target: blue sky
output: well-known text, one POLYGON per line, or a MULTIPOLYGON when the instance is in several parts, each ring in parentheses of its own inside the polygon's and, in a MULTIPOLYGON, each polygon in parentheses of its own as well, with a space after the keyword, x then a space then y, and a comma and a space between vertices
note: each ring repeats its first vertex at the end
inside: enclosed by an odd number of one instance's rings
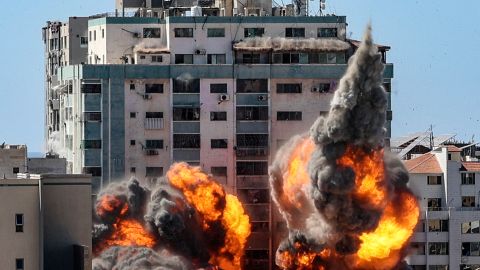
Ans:
MULTIPOLYGON (((327 0, 326 13, 333 13, 347 16, 348 30, 353 38, 360 38, 367 23, 371 21, 376 42, 392 46, 387 60, 395 64, 395 77, 392 88, 393 117, 392 130, 394 136, 402 135, 412 132, 427 130, 431 124, 436 134, 447 133, 456 133, 458 138, 470 140, 473 134, 480 141, 480 99, 479 90, 480 70, 477 66, 480 61, 480 1, 474 0, 455 1, 437 0, 407 0, 397 1, 375 0, 327 0)), ((0 32, 3 37, 0 47, 3 63, 0 67, 0 143, 4 141, 13 144, 27 144, 30 151, 43 151, 44 60, 41 30, 47 20, 63 20, 70 16, 85 16, 114 10, 114 0, 44 0, 34 3, 30 0, 16 0, 3 3, 3 12, 0 18, 0 32)))

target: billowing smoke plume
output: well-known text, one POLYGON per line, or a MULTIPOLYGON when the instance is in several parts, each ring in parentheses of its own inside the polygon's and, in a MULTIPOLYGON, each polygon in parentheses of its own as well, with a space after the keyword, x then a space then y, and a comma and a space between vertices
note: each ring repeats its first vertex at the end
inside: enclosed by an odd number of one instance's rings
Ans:
POLYGON ((248 38, 242 41, 235 44, 234 48, 238 50, 244 49, 253 50, 267 50, 271 49, 275 51, 300 50, 306 51, 310 50, 319 51, 327 51, 332 52, 349 50, 350 44, 346 42, 336 38, 324 38, 320 39, 310 38, 304 38, 296 39, 277 37, 257 37, 255 38, 248 38))
POLYGON ((310 135, 295 137, 279 151, 273 164, 270 169, 272 192, 272 196, 285 219, 291 235, 279 246, 276 257, 276 264, 285 269, 397 269, 406 265, 401 261, 405 254, 405 247, 418 220, 418 206, 415 198, 407 188, 408 174, 400 161, 394 156, 384 152, 385 127, 387 104, 386 94, 382 86, 383 65, 376 47, 373 43, 370 26, 361 45, 351 58, 346 72, 341 80, 331 103, 331 108, 327 116, 318 118, 311 128, 310 135))
POLYGON ((94 263, 94 269, 102 270, 123 269, 194 269, 218 266, 225 270, 241 268, 240 260, 243 255, 247 237, 250 233, 249 219, 245 214, 242 206, 236 197, 226 193, 220 184, 216 183, 212 177, 202 172, 199 167, 192 167, 183 162, 172 165, 165 178, 160 179, 155 186, 150 189, 144 187, 135 179, 125 182, 109 184, 99 195, 95 207, 95 221, 93 236, 94 252, 98 256, 94 263))
POLYGON ((54 131, 49 135, 46 147, 46 152, 52 154, 58 155, 61 157, 65 157, 66 153, 66 151, 62 144, 61 136, 62 136, 60 132, 58 131, 54 131))

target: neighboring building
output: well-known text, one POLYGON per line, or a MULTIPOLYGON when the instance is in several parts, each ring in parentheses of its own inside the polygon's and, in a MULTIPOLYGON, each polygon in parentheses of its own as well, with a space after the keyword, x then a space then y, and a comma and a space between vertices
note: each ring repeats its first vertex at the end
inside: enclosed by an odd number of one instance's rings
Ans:
POLYGON ((31 174, 66 174, 66 158, 59 158, 55 156, 51 156, 47 155, 47 157, 43 158, 27 158, 27 172, 31 174))
POLYGON ((408 261, 414 270, 480 269, 480 181, 480 163, 477 159, 462 155, 462 150, 454 145, 445 145, 439 148, 410 160, 406 160, 405 164, 410 174, 410 180, 409 185, 419 198, 421 209, 421 219, 412 240, 412 255, 408 257, 408 261))
POLYGON ((27 152, 27 147, 24 145, 9 145, 4 143, 0 145, 0 179, 7 179, 16 178, 16 174, 26 172, 27 166, 26 162, 27 152))
MULTIPOLYGON (((268 269, 274 265, 272 258, 275 249, 282 237, 269 232, 282 230, 285 224, 271 203, 268 179, 268 165, 281 145, 293 135, 307 131, 318 116, 327 112, 338 81, 346 70, 348 60, 358 46, 358 41, 346 39, 346 16, 186 16, 188 11, 198 15, 210 15, 213 8, 167 9, 161 19, 148 11, 149 1, 145 1, 147 9, 139 8, 134 17, 111 17, 107 14, 102 17, 90 18, 84 36, 88 36, 88 50, 82 65, 58 66, 53 88, 70 90, 59 92, 58 118, 49 123, 58 138, 62 154, 67 160, 67 173, 85 173, 93 175, 92 183, 94 192, 111 182, 132 176, 153 181, 165 173, 173 162, 182 161, 201 166, 205 171, 211 173, 230 191, 238 195, 249 213, 253 231, 248 244, 246 269, 268 269), (257 39, 246 40, 249 36, 257 39)), ((391 81, 393 77, 393 64, 385 64, 384 80, 390 105, 391 81)), ((385 63, 388 46, 378 46, 385 63)), ((388 139, 390 135, 391 112, 389 107, 387 123, 388 139)))
MULTIPOLYGON (((91 232, 92 225, 91 182, 89 176, 81 175, 29 175, 28 179, 6 179, 0 180, 0 229, 0 260, 2 264, 2 269, 44 269, 87 270, 91 269, 91 247, 92 243, 91 232)), ((27 175, 19 174, 20 178, 27 175)))

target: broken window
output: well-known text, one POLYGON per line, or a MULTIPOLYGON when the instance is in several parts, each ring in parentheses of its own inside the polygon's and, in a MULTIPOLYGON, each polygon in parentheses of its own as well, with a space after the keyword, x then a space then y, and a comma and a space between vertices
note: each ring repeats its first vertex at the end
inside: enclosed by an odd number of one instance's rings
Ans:
POLYGON ((207 57, 207 64, 226 64, 226 55, 224 54, 208 54, 207 57))
POLYGON ((144 28, 143 31, 143 38, 160 38, 161 36, 161 28, 144 28))
POLYGON ((244 36, 245 38, 252 37, 262 37, 264 35, 265 29, 263 28, 245 28, 244 31, 244 36))
POLYGON ((302 93, 302 84, 300 83, 288 83, 284 84, 277 84, 277 93, 302 93))
POLYGON ((164 91, 164 89, 163 84, 145 84, 145 93, 149 94, 152 93, 163 93, 164 91))
POLYGON ((163 149, 163 140, 146 140, 145 147, 147 149, 163 149))
POLYGON ((427 176, 427 184, 430 185, 441 185, 442 181, 441 182, 442 178, 441 176, 427 176))
POLYGON ((238 161, 236 165, 237 165, 237 175, 267 175, 268 173, 268 162, 266 161, 255 161, 257 162, 251 161, 247 161, 249 162, 243 161, 238 161))
POLYGON ((428 246, 429 250, 429 255, 448 255, 448 242, 430 242, 428 246))
POLYGON ((174 36, 178 38, 188 38, 193 37, 193 28, 175 28, 174 31, 174 36))
POLYGON ((277 114, 277 121, 301 121, 302 119, 302 112, 298 111, 278 111, 277 114))
POLYGON ((81 91, 82 93, 97 94, 101 93, 101 84, 82 84, 81 87, 81 91))
POLYGON ((286 28, 285 33, 285 37, 305 37, 305 28, 286 28))
POLYGON ((173 82, 173 93, 200 93, 200 79, 174 79, 173 82))
POLYGON ((434 219, 432 220, 428 220, 428 224, 429 232, 448 232, 448 227, 449 221, 447 220, 434 219))
POLYGON ((211 142, 211 147, 212 149, 227 148, 228 146, 228 140, 226 139, 212 139, 211 142))
POLYGON ((478 242, 462 242, 462 256, 480 256, 480 243, 478 242))
POLYGON ((337 28, 318 28, 317 37, 322 38, 328 37, 329 38, 333 37, 337 37, 337 28))
POLYGON ((146 167, 146 177, 159 177, 163 176, 163 167, 146 167))
POLYGON ((211 174, 214 176, 227 176, 227 167, 217 167, 213 166, 215 167, 211 167, 211 174))
POLYGON ((475 196, 462 196, 462 207, 475 207, 475 196))
POLYGON ((225 29, 223 28, 208 28, 207 31, 207 37, 225 37, 225 29))
POLYGON ((475 173, 461 173, 461 179, 462 185, 475 185, 475 173))
POLYGON ((441 209, 441 198, 428 198, 427 203, 429 211, 440 211, 441 209))
POLYGON ((210 93, 227 93, 227 84, 225 83, 222 83, 218 84, 210 84, 210 93))
POLYGON ((269 190, 267 189, 239 189, 238 188, 237 193, 240 198, 242 202, 249 204, 268 203, 269 203, 270 199, 269 194, 269 190))
POLYGON ((237 147, 240 148, 251 148, 264 147, 268 147, 268 138, 269 138, 268 134, 238 134, 236 135, 237 143, 237 147))
POLYGON ((163 118, 163 112, 146 112, 145 114, 145 118, 163 118))
POLYGON ((179 107, 174 107, 173 110, 173 121, 199 121, 200 119, 200 108, 195 108, 189 107, 185 108, 179 107))
POLYGON ((462 234, 476 234, 480 233, 480 221, 477 220, 477 221, 466 222, 461 224, 461 228, 462 234))
POLYGON ((193 64, 193 54, 176 54, 175 57, 175 64, 193 64))
POLYGON ((210 112, 210 120, 213 121, 226 121, 227 119, 227 112, 223 111, 219 111, 221 112, 210 112))
POLYGON ((81 148, 84 149, 101 149, 101 140, 83 140, 82 143, 81 148))
POLYGON ((268 120, 268 106, 240 106, 236 108, 236 120, 243 121, 241 120, 249 121, 268 120))
POLYGON ((176 148, 185 148, 196 149, 200 148, 200 134, 173 134, 173 147, 176 148))
POLYGON ((237 92, 240 93, 267 93, 268 91, 268 80, 266 79, 237 79, 237 92))

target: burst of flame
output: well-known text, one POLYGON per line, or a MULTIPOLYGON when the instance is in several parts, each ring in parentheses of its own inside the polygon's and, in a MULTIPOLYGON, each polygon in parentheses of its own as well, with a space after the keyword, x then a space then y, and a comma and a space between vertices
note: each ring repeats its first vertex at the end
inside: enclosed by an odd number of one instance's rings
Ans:
POLYGON ((226 230, 225 242, 218 254, 213 254, 209 262, 217 265, 221 268, 227 270, 241 269, 241 258, 244 253, 244 249, 247 239, 250 234, 250 227, 249 218, 244 212, 243 206, 235 196, 226 194, 223 188, 207 174, 203 173, 199 167, 192 167, 185 163, 175 163, 167 173, 167 177, 171 185, 182 191, 188 202, 193 205, 199 214, 203 216, 204 220, 203 228, 208 230, 210 222, 220 221, 226 230), (224 255, 231 254, 232 256, 224 255))

